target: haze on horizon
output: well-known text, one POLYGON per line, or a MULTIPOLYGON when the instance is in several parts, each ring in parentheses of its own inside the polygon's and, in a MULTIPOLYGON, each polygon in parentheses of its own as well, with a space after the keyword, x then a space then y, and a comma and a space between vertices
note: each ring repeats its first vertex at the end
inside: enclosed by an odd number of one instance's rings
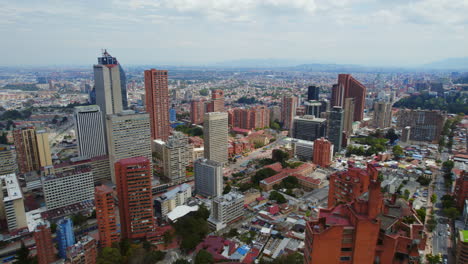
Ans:
POLYGON ((113 0, 91 1, 26 0, 22 1, 4 0, 0 2, 0 65, 8 66, 25 65, 83 65, 96 63, 96 59, 102 48, 107 48, 123 65, 142 64, 199 65, 242 59, 263 59, 268 58, 315 62, 391 66, 414 66, 452 57, 468 57, 468 0, 309 0, 113 0))

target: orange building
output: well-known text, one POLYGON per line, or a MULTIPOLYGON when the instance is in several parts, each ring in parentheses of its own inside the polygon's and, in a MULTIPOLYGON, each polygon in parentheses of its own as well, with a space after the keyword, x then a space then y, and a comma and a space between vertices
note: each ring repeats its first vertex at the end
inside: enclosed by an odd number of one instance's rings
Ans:
POLYGON ((55 248, 52 239, 52 234, 50 228, 47 224, 39 224, 36 229, 33 235, 36 243, 37 251, 38 264, 47 264, 52 263, 56 260, 55 253, 55 248))
POLYGON ((349 170, 336 172, 330 175, 329 186, 328 207, 330 208, 334 206, 338 203, 345 203, 350 202, 362 195, 363 193, 367 192, 369 184, 371 180, 377 180, 378 176, 378 172, 374 166, 368 165, 367 169, 363 169, 351 167, 347 169, 349 170))
POLYGON ((314 163, 322 167, 328 167, 330 166, 333 153, 332 150, 333 150, 331 142, 324 138, 319 138, 314 141, 313 163, 314 163))
POLYGON ((338 83, 332 87, 331 107, 338 106, 344 107, 344 103, 346 98, 354 98, 355 108, 354 112, 353 121, 360 121, 364 118, 364 113, 366 94, 366 87, 353 77, 349 74, 338 74, 338 83))
POLYGON ((145 90, 146 110, 150 116, 150 123, 152 139, 160 139, 167 140, 170 132, 169 111, 169 101, 168 78, 168 70, 160 70, 152 69, 150 70, 145 70, 144 74, 145 78, 145 90))
POLYGON ((462 212, 464 206, 465 200, 468 200, 468 176, 464 170, 456 181, 455 183, 454 194, 454 199, 456 203, 458 210, 459 208, 462 212))
POLYGON ((306 222, 306 230, 304 264, 371 264, 375 263, 386 264, 414 264, 419 263, 420 257, 419 251, 424 250, 426 242, 423 223, 418 218, 416 213, 404 199, 398 199, 384 200, 381 191, 380 182, 372 180, 367 194, 348 203, 338 205, 328 209, 320 209, 318 220, 306 222))
POLYGON ((270 111, 267 107, 263 106, 256 106, 248 109, 242 108, 235 108, 228 111, 229 125, 234 128, 249 129, 247 130, 269 127, 270 115, 270 111))
POLYGON ((225 111, 224 104, 224 94, 223 90, 212 90, 211 94, 212 98, 210 103, 207 106, 207 112, 223 112, 225 111))
POLYGON ((116 178, 119 207, 121 230, 122 238, 135 239, 140 239, 145 238, 146 234, 153 231, 155 226, 152 202, 151 184, 152 178, 150 161, 145 157, 136 157, 119 160, 115 165, 116 178))
POLYGON ((191 110, 190 115, 191 119, 191 123, 194 124, 198 125, 203 123, 203 121, 205 110, 205 103, 203 99, 195 99, 191 101, 191 110))
POLYGON ((112 190, 109 186, 102 185, 95 187, 95 197, 96 215, 99 233, 100 245, 102 248, 107 247, 111 247, 113 243, 119 241, 119 235, 117 231, 116 214, 116 208, 112 194, 112 190))

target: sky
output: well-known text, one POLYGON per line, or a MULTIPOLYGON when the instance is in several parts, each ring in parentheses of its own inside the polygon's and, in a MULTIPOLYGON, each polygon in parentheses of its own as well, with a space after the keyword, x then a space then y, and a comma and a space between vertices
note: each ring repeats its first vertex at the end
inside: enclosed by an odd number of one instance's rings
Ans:
POLYGON ((6 66, 21 65, 93 65, 104 47, 124 65, 150 64, 155 65, 206 65, 218 62, 246 59, 287 59, 308 62, 389 66, 408 66, 419 65, 447 58, 468 56, 468 0, 151 0, 0 0, 0 65, 6 66))

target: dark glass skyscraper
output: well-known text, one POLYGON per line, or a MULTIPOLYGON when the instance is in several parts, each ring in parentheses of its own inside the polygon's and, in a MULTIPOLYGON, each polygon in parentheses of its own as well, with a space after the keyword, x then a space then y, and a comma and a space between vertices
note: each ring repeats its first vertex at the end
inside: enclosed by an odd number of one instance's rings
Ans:
POLYGON ((344 112, 342 107, 336 106, 329 112, 329 116, 328 123, 329 121, 328 130, 328 138, 332 143, 334 147, 334 151, 335 153, 341 151, 342 145, 343 136, 344 124, 344 112))
POLYGON ((320 88, 316 86, 309 86, 308 89, 307 100, 309 101, 314 100, 318 101, 319 100, 319 96, 320 88))

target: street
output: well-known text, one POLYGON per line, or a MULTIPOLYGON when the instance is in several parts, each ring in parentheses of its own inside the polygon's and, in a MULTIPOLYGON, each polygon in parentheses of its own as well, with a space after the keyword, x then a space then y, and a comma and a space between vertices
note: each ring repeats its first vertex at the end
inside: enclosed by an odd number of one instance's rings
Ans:
POLYGON ((447 225, 449 222, 442 214, 442 208, 441 199, 447 192, 444 182, 443 175, 439 172, 434 184, 434 192, 437 196, 437 200, 435 204, 435 211, 434 215, 437 222, 437 225, 433 233, 433 254, 435 255, 437 254, 448 255, 448 244, 449 238, 448 234, 447 225))

